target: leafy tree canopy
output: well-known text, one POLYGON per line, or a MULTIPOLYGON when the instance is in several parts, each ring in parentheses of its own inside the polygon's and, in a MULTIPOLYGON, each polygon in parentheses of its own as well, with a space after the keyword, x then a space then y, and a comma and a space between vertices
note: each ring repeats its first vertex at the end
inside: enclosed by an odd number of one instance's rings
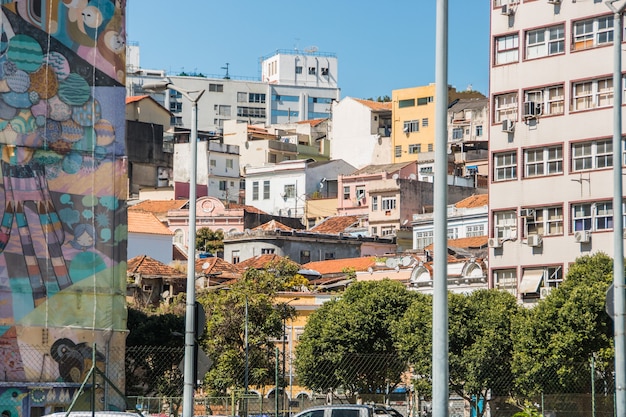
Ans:
POLYGON ((212 254, 216 254, 217 252, 222 251, 224 246, 223 243, 224 236, 222 230, 214 231, 209 228, 201 228, 197 230, 195 244, 197 250, 203 250, 212 254))

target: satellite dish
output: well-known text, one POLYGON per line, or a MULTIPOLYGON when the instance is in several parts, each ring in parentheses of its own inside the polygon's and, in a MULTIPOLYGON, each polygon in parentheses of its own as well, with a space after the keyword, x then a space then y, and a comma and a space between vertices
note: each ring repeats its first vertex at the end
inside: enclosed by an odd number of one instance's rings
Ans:
POLYGON ((392 175, 392 179, 395 180, 397 180, 399 177, 400 176, 396 173, 392 175))
POLYGON ((162 298, 168 298, 170 296, 170 292, 167 290, 165 291, 161 294, 162 298))
POLYGON ((417 174, 411 173, 408 178, 411 180, 415 180, 417 178, 416 175, 417 174))
POLYGON ((368 267, 367 271, 371 274, 373 274, 373 269, 370 265, 370 267, 368 267))
POLYGON ((412 258, 409 256, 405 256, 401 258, 401 262, 402 266, 406 266, 405 267, 410 265, 412 261, 412 258))
POLYGON ((396 272, 399 272, 400 270, 400 266, 398 265, 394 268, 396 272))
POLYGON ((210 264, 209 262, 204 262, 202 265, 202 269, 206 269, 209 268, 210 264))
POLYGON ((392 269, 398 266, 399 264, 399 262, 397 258, 388 258, 385 263, 387 267, 392 269))

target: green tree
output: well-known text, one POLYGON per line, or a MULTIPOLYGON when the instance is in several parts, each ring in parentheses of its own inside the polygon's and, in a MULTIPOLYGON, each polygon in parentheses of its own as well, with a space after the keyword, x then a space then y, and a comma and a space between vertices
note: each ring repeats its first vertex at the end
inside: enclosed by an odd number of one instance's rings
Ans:
MULTIPOLYGON (((493 396, 502 393, 508 394, 512 389, 513 378, 511 369, 512 347, 512 319, 521 311, 514 296, 507 292, 495 290, 478 290, 468 294, 449 294, 449 370, 450 390, 467 400, 474 409, 477 399, 486 399, 489 390, 493 396)), ((431 380, 432 360, 432 302, 430 298, 420 297, 408 310, 402 319, 398 321, 393 330, 399 351, 409 359, 415 373, 418 377, 416 389, 429 396, 428 387, 431 380)))
POLYGON ((613 279, 613 259, 603 253, 598 253, 591 256, 580 257, 570 268, 564 281, 536 306, 528 311, 516 322, 514 334, 514 355, 513 368, 518 377, 517 382, 522 392, 527 395, 535 395, 554 392, 567 388, 569 392, 589 392, 590 378, 588 373, 580 372, 580 365, 589 362, 592 355, 596 357, 596 370, 599 374, 610 372, 613 361, 613 324, 605 310, 605 302, 606 292, 613 279))
POLYGON ((209 228, 201 228, 197 230, 195 244, 197 250, 202 250, 210 253, 215 254, 220 251, 223 251, 224 244, 223 243, 224 236, 222 230, 214 231, 209 228))
POLYGON ((416 294, 409 291, 400 283, 387 279, 377 282, 357 282, 350 285, 340 298, 334 299, 325 303, 310 316, 296 348, 296 356, 295 365, 300 382, 312 390, 325 391, 341 387, 346 390, 346 395, 385 392, 388 383, 397 385, 401 374, 406 368, 404 361, 400 359, 395 349, 390 332, 393 323, 408 307, 416 294))
POLYGON ((230 389, 243 389, 245 382, 245 348, 246 304, 248 312, 248 365, 249 373, 248 380, 249 386, 263 386, 274 383, 275 355, 274 341, 283 335, 283 317, 293 318, 295 314, 293 309, 275 305, 275 294, 291 281, 288 271, 291 266, 272 264, 270 268, 259 270, 251 268, 246 271, 241 279, 225 290, 217 291, 206 291, 199 293, 197 298, 203 305, 207 314, 206 332, 200 344, 209 357, 214 361, 214 365, 204 377, 205 386, 212 394, 225 395, 230 389))

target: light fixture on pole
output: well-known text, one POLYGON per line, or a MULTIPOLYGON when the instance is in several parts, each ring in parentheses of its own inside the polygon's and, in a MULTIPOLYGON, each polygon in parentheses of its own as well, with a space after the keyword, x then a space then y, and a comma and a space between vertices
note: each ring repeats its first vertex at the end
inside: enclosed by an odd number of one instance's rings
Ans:
POLYGON ((613 265, 614 277, 613 281, 614 295, 614 338, 615 360, 615 415, 624 415, 626 411, 626 351, 626 301, 624 271, 623 215, 622 202, 622 159, 619 151, 622 147, 622 54, 623 24, 623 12, 626 6, 626 0, 611 0, 604 2, 614 14, 613 29, 613 135, 612 143, 614 153, 613 158, 613 213, 614 245, 613 265))
POLYGON ((189 191, 189 212, 187 266, 186 299, 184 367, 184 379, 182 411, 182 417, 193 417, 193 407, 194 389, 196 376, 194 360, 195 340, 195 262, 196 214, 197 151, 198 121, 198 101, 206 90, 194 91, 189 91, 178 87, 168 81, 143 84, 143 90, 150 92, 159 92, 170 89, 178 92, 190 101, 192 105, 190 138, 189 136, 190 158, 189 191))

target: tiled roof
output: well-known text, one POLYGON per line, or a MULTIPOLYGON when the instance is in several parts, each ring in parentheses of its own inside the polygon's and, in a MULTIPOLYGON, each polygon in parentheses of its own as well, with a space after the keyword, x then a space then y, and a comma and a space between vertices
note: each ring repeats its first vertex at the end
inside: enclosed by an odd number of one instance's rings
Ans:
POLYGON ((220 279, 228 279, 239 278, 241 275, 240 271, 238 267, 218 257, 208 257, 210 258, 196 259, 195 264, 195 269, 197 272, 201 272, 208 275, 218 275, 220 279))
POLYGON ((174 233, 167 228, 154 214, 148 212, 138 211, 132 211, 128 210, 128 233, 139 233, 161 235, 173 235, 174 233))
POLYGON ((328 218, 327 218, 321 223, 313 227, 310 231, 312 232, 330 234, 338 234, 342 232, 359 221, 359 216, 333 216, 328 218))
POLYGON ((353 268, 357 272, 367 271, 369 267, 375 267, 375 257, 362 257, 360 258, 347 258, 312 262, 302 265, 302 268, 316 271, 324 275, 326 274, 341 273, 347 268, 353 268))
POLYGON ((259 255, 245 260, 235 265, 242 271, 248 268, 263 269, 271 262, 277 262, 284 259, 288 261, 288 259, 275 254, 265 254, 259 255))
POLYGON ((134 205, 128 207, 128 210, 139 211, 144 211, 153 213, 158 214, 166 214, 170 210, 176 210, 181 209, 187 205, 188 200, 146 200, 141 202, 134 205))
POLYGON ((268 222, 258 226, 252 229, 252 230, 256 230, 273 231, 277 229, 288 231, 292 230, 293 229, 273 219, 272 220, 268 222))
POLYGON ((146 255, 139 255, 127 261, 127 274, 132 275, 139 274, 143 276, 155 276, 173 278, 185 278, 185 274, 169 266, 146 255))
POLYGON ((392 110, 392 103, 390 102, 380 102, 368 100, 358 99, 353 99, 356 101, 372 109, 373 110, 381 111, 382 110, 392 110))
POLYGON ((479 194, 477 195, 473 195, 462 200, 456 203, 455 206, 457 208, 475 208, 484 206, 488 205, 488 194, 479 194))
POLYGON ((226 207, 232 209, 242 209, 247 212, 249 213, 264 214, 268 214, 263 211, 253 206, 249 205, 240 204, 230 202, 232 203, 226 203, 226 207))
POLYGON ((171 258, 175 261, 185 261, 188 259, 187 254, 184 249, 174 244, 173 246, 172 244, 173 250, 173 258, 171 258))
POLYGON ((310 119, 312 120, 308 120, 300 121, 296 122, 296 124, 308 124, 314 127, 329 119, 310 119))
MULTIPOLYGON (((488 240, 488 236, 477 236, 475 237, 469 237, 456 239, 452 239, 448 240, 447 245, 449 247, 461 248, 474 249, 483 248, 487 246, 488 240)), ((433 250, 435 244, 429 244, 425 249, 429 250, 433 250)))
POLYGON ((364 174, 380 173, 384 172, 389 173, 396 172, 408 165, 415 164, 417 163, 414 161, 398 163, 393 164, 371 165, 366 166, 354 172, 349 175, 354 176, 364 174))
POLYGON ((144 95, 140 96, 130 96, 126 97, 126 104, 132 103, 134 102, 138 102, 146 98, 151 97, 148 95, 144 95))

